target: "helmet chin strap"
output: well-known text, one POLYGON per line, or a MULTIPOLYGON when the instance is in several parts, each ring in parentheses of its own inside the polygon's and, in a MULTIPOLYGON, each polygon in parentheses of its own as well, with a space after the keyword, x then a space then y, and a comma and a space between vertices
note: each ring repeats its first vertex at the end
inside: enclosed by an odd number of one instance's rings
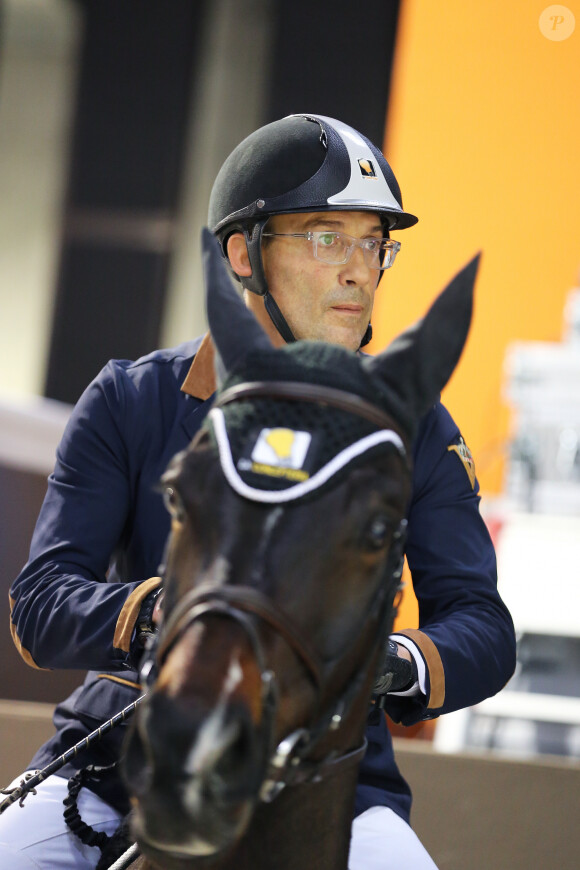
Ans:
POLYGON ((372 337, 372 325, 369 323, 365 332, 361 340, 359 349, 367 345, 371 341, 372 337))
POLYGON ((279 333, 286 343, 292 343, 297 340, 293 333, 285 318, 276 302, 268 291, 264 296, 264 305, 274 325, 279 333))

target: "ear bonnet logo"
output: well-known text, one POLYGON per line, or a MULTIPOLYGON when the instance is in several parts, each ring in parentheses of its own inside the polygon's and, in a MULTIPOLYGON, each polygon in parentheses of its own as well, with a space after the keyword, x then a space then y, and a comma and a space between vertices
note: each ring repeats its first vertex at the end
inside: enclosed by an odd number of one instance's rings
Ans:
POLYGON ((251 463, 240 460, 239 467, 259 473, 298 481, 308 479, 309 475, 303 468, 304 461, 311 441, 311 433, 285 428, 263 428, 260 433, 251 454, 251 463))
POLYGON ((342 411, 322 420, 315 405, 311 407, 312 417, 312 431, 279 426, 252 428, 245 417, 252 417, 250 407, 236 419, 236 409, 229 405, 225 410, 229 418, 229 432, 223 408, 215 407, 209 413, 208 418, 217 444, 221 466, 227 480, 234 490, 244 497, 258 502, 276 504, 297 500, 321 487, 359 457, 378 447, 392 445, 404 460, 406 455, 402 440, 396 432, 388 429, 376 429, 372 423, 366 424, 354 417, 348 430, 335 425, 341 414, 352 416, 342 411))
POLYGON ((364 158, 359 158, 358 162, 362 177, 365 178, 377 178, 373 163, 370 159, 364 158))

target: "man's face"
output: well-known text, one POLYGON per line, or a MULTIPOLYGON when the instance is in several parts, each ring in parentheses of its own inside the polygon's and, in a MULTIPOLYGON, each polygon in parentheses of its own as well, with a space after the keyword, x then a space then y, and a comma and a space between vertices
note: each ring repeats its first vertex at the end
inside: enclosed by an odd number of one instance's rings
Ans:
MULTIPOLYGON (((276 237, 263 240, 262 257, 269 290, 282 311, 296 338, 318 340, 340 345, 351 350, 357 350, 370 320, 376 288, 381 272, 366 266, 361 248, 356 248, 348 262, 340 265, 329 265, 314 258, 312 243, 307 239, 276 237)), ((274 216, 269 220, 265 233, 302 233, 327 230, 341 231, 356 238, 382 238, 383 232, 378 214, 358 211, 300 213, 274 216)))

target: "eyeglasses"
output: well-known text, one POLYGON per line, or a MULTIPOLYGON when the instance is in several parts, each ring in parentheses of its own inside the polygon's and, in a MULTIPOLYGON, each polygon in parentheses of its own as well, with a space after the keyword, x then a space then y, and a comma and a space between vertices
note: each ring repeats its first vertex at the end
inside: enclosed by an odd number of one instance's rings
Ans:
POLYGON ((391 267, 401 246, 400 242, 384 238, 373 238, 359 239, 339 231, 317 231, 301 233, 262 233, 263 237, 277 237, 304 238, 312 243, 313 254, 316 259, 327 264, 336 265, 347 263, 351 257, 355 247, 361 248, 366 265, 370 268, 383 271, 391 267))

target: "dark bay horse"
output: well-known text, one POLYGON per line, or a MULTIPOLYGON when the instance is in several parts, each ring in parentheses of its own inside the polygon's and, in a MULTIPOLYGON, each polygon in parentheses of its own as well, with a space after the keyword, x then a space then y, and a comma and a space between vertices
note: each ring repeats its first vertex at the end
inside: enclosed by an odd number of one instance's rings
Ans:
POLYGON ((346 870, 358 763, 365 751, 364 732, 374 682, 393 617, 393 603, 399 583, 406 511, 410 495, 410 445, 419 418, 436 400, 458 361, 469 327, 477 257, 449 284, 424 318, 373 359, 322 343, 300 342, 276 350, 233 289, 213 236, 204 234, 208 316, 223 378, 214 407, 190 447, 175 459, 162 480, 172 521, 165 582, 165 610, 149 694, 138 711, 127 747, 124 776, 133 802, 132 829, 143 855, 133 866, 172 870, 346 870))

